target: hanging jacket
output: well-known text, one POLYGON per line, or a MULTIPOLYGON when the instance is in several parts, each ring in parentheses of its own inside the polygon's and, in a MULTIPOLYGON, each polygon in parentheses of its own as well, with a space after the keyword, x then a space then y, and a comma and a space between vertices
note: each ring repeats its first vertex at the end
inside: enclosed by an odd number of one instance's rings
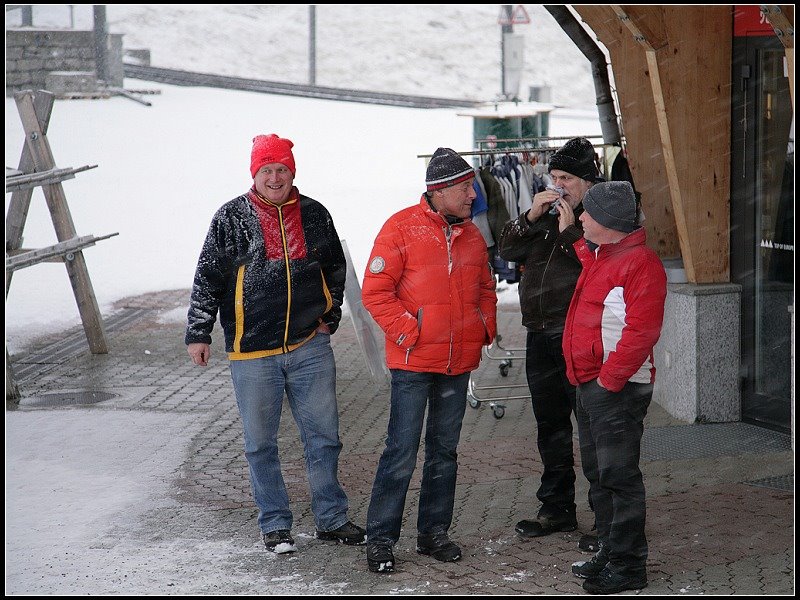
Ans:
POLYGON ((661 261, 655 253, 645 245, 646 237, 645 229, 640 227, 617 243, 600 245, 596 253, 589 249, 584 238, 575 243, 575 249, 583 267, 567 316, 562 342, 567 376, 573 385, 587 382, 599 377, 604 387, 613 392, 619 392, 628 381, 639 383, 654 383, 656 371, 653 358, 653 349, 660 336, 662 326, 666 293, 666 274, 661 261))
POLYGON ((291 351, 313 337, 318 326, 323 322, 335 333, 340 321, 346 271, 343 249, 329 213, 319 202, 300 194, 293 187, 291 200, 279 207, 263 199, 253 189, 223 205, 214 215, 199 258, 191 297, 185 343, 211 343, 211 334, 218 311, 224 333, 226 349, 231 360, 257 358, 291 351))
POLYGON ((583 234, 579 217, 584 210, 581 203, 575 210, 575 223, 559 233, 558 217, 545 212, 531 225, 524 214, 507 223, 500 238, 498 252, 503 259, 521 264, 523 268, 518 290, 523 325, 532 330, 539 330, 563 327, 570 301, 582 267, 573 245, 583 234))
POLYGON ((473 370, 479 366, 482 346, 490 344, 496 335, 496 306, 495 281, 489 270, 486 244, 478 229, 468 220, 452 225, 432 209, 423 194, 419 203, 395 214, 386 221, 376 238, 364 277, 362 295, 362 303, 385 333, 386 363, 390 369, 457 375, 473 370))

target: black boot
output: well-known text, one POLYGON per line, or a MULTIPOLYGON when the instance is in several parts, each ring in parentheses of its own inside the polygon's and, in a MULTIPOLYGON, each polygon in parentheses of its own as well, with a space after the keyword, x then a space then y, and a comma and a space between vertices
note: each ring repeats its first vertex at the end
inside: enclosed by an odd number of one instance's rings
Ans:
POLYGON ((390 573, 394 571, 394 558, 392 549, 389 545, 379 544, 367 544, 366 553, 369 571, 377 573, 390 573))
POLYGON ((454 543, 449 538, 446 532, 440 532, 429 534, 419 534, 417 538, 417 552, 424 555, 429 555, 441 562, 453 562, 458 561, 461 557, 461 549, 454 543))
POLYGON ((572 573, 579 577, 588 579, 596 577, 601 573, 609 561, 609 554, 601 544, 599 551, 594 555, 590 561, 583 561, 572 563, 572 573))
POLYGON ((583 583, 583 589, 592 594, 612 594, 621 592, 627 590, 636 590, 644 588, 648 585, 646 573, 643 571, 619 573, 615 572, 607 565, 596 577, 588 579, 583 583))
POLYGON ((556 515, 540 513, 535 520, 522 520, 516 524, 515 530, 520 536, 528 538, 545 536, 557 532, 563 532, 574 531, 577 527, 577 520, 574 512, 570 511, 556 515))

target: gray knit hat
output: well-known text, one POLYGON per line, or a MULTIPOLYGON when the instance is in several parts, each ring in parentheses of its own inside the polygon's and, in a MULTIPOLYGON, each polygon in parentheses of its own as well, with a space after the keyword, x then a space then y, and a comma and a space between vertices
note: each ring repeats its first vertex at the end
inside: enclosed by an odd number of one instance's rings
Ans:
POLYGON ((610 229, 626 233, 630 233, 639 227, 637 220, 636 198, 631 184, 626 181, 613 181, 595 184, 584 195, 582 202, 585 211, 598 223, 610 229))
POLYGON ((433 154, 426 171, 426 181, 427 191, 432 191, 452 186, 456 184, 467 180, 475 175, 475 171, 460 155, 450 148, 444 148, 440 147, 433 154))
POLYGON ((592 143, 584 137, 577 137, 570 140, 550 157, 548 164, 548 172, 555 168, 564 171, 591 182, 601 181, 595 159, 595 152, 592 143))

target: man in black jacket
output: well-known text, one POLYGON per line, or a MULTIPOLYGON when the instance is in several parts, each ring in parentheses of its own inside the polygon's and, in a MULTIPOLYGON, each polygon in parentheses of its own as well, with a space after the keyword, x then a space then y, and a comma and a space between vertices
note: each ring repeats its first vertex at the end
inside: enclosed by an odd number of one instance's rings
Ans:
POLYGON ((518 521, 515 529, 520 536, 531 538, 576 529, 575 480, 571 416, 575 409, 575 389, 567 379, 562 349, 562 337, 567 311, 582 267, 572 244, 584 235, 578 217, 583 211, 581 203, 586 192, 600 179, 592 144, 586 138, 573 138, 551 156, 548 165, 552 188, 536 194, 529 210, 505 225, 499 244, 499 254, 504 260, 520 263, 523 269, 519 290, 523 326, 527 328, 526 351, 526 372, 538 434, 537 444, 544 468, 537 497, 541 503, 536 519, 518 521))
POLYGON ((338 481, 338 458, 342 445, 339 439, 335 362, 329 339, 339 326, 347 263, 329 212, 317 201, 300 194, 294 185, 295 167, 291 141, 273 134, 254 137, 250 169, 254 184, 248 192, 224 204, 214 215, 196 269, 185 339, 193 363, 205 367, 210 357, 211 332, 219 311, 236 398, 244 431, 245 453, 249 466, 253 495, 259 510, 258 524, 267 550, 278 554, 296 551, 291 532, 293 518, 278 456, 277 435, 285 392, 303 442, 317 538, 351 545, 364 543, 365 531, 348 520, 348 500, 338 481))

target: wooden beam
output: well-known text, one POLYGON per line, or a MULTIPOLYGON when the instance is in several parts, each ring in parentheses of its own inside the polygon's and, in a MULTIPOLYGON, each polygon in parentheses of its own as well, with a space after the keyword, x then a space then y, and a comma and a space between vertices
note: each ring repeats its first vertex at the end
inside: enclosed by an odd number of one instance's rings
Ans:
POLYGON ((6 193, 14 191, 28 189, 50 184, 59 183, 66 180, 74 178, 75 174, 87 170, 98 167, 97 165, 87 165, 77 168, 52 169, 44 172, 25 174, 20 174, 6 177, 6 193))
POLYGON ((785 48, 786 58, 791 100, 794 108, 794 12, 787 7, 785 11, 778 5, 761 5, 761 10, 772 26, 777 36, 785 48))
POLYGON ((658 7, 652 6, 646 7, 611 5, 612 9, 619 19, 631 32, 635 40, 647 50, 659 50, 668 44, 663 28, 663 11, 658 7))
POLYGON ((786 48, 794 48, 794 34, 793 17, 791 22, 779 5, 760 5, 760 9, 762 13, 767 19, 774 30, 776 35, 784 46, 786 48))
POLYGON ((66 256, 66 260, 74 260, 74 254, 86 247, 92 246, 97 242, 118 235, 118 233, 97 237, 91 235, 79 237, 46 247, 12 255, 7 255, 6 260, 6 271, 9 272, 37 264, 59 256, 66 256))
POLYGON ((6 348, 6 363, 5 376, 6 398, 7 405, 18 405, 21 395, 19 388, 16 382, 11 364, 11 362, 7 347, 6 348))
POLYGON ((612 5, 612 9, 622 22, 630 31, 636 41, 644 48, 647 62, 660 138, 673 212, 676 223, 684 268, 688 281, 697 282, 690 238, 684 210, 683 202, 670 129, 657 55, 657 49, 653 43, 654 36, 651 32, 645 33, 639 23, 634 21, 625 9, 619 5, 612 5))
MULTIPOLYGON (((6 216, 6 251, 11 251, 20 248, 22 244, 22 236, 30 205, 33 189, 14 191, 9 202, 9 206, 6 216)), ((33 109, 37 119, 41 124, 42 131, 46 134, 48 128, 54 102, 54 95, 48 92, 41 91, 33 97, 33 109)), ((27 144, 23 144, 18 170, 22 173, 32 173, 35 169, 35 165, 27 144)), ((8 274, 6 278, 6 298, 11 282, 12 274, 8 274)))
POLYGON ((651 49, 645 52, 647 60, 654 100, 656 114, 669 189, 672 207, 677 229, 685 273, 689 282, 697 283, 697 279, 690 237, 685 215, 681 190, 675 159, 660 74, 656 51, 651 49))
MULTIPOLYGON (((65 263, 91 352, 95 354, 104 354, 108 352, 102 319, 82 252, 77 251, 73 260, 65 263)), ((45 133, 46 123, 40 122, 34 104, 33 93, 29 91, 16 94, 15 98, 26 136, 26 145, 32 158, 36 171, 46 171, 56 168, 53 155, 45 133)), ((55 228, 57 239, 62 242, 76 237, 75 229, 61 182, 43 186, 44 195, 55 228)))

